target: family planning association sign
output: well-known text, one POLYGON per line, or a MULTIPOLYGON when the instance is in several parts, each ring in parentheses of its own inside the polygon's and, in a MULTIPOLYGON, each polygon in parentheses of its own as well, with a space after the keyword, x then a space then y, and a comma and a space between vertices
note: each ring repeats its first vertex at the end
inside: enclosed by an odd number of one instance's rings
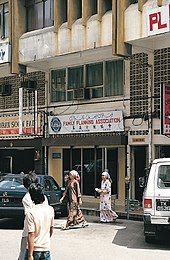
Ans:
POLYGON ((87 113, 81 114, 64 115, 58 116, 50 116, 48 117, 49 127, 49 134, 72 134, 83 133, 104 132, 117 132, 124 131, 123 118, 123 116, 122 111, 110 111, 108 112, 87 113))

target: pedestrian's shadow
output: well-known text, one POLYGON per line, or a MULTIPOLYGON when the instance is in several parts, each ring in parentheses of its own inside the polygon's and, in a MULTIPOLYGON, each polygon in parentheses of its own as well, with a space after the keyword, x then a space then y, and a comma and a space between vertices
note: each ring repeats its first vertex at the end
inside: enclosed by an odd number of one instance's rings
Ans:
POLYGON ((143 222, 139 221, 128 221, 130 222, 118 223, 120 222, 115 223, 115 230, 117 230, 117 232, 113 240, 113 244, 129 248, 140 249, 149 249, 156 250, 154 249, 166 250, 170 250, 170 237, 168 240, 167 237, 169 236, 166 236, 166 240, 164 239, 162 239, 151 244, 146 243, 144 238, 143 229, 143 222))
POLYGON ((80 226, 76 225, 78 226, 72 226, 68 228, 70 229, 62 229, 62 226, 60 225, 56 225, 55 224, 54 229, 58 229, 62 231, 69 231, 73 230, 84 229, 85 227, 80 226))

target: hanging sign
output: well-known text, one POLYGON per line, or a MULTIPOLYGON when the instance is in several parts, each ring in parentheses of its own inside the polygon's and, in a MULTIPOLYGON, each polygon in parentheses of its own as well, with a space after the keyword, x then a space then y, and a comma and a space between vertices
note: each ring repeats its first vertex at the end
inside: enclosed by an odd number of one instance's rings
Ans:
POLYGON ((94 113, 74 114, 68 115, 54 116, 50 116, 48 117, 49 129, 49 134, 64 134, 83 133, 104 132, 117 132, 124 131, 123 119, 123 115, 122 111, 112 111, 108 112, 98 112, 94 113))
POLYGON ((163 135, 170 135, 170 84, 163 84, 162 89, 162 99, 161 97, 162 102, 161 109, 161 123, 162 121, 161 130, 163 131, 161 131, 163 135))

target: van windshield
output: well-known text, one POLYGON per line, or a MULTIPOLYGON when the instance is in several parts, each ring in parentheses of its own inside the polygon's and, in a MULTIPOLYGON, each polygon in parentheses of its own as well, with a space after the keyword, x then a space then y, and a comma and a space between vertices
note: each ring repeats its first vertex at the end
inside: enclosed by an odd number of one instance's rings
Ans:
POLYGON ((160 167, 159 165, 158 172, 158 181, 157 183, 159 188, 169 188, 170 186, 170 165, 161 165, 160 167))

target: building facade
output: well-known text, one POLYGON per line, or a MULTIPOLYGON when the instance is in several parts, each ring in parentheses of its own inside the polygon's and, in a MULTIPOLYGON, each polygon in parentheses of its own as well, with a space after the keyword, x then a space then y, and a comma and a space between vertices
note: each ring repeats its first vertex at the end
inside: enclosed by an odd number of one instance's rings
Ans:
POLYGON ((6 170, 20 172, 34 169, 38 172, 52 175, 62 186, 64 173, 71 169, 75 169, 81 174, 81 189, 84 196, 91 197, 96 195, 94 189, 100 185, 101 171, 107 168, 113 181, 112 194, 116 195, 117 203, 124 204, 125 198, 125 176, 131 176, 131 198, 141 200, 142 192, 138 184, 138 178, 144 175, 152 160, 169 153, 169 139, 163 134, 161 126, 160 99, 160 85, 168 82, 169 63, 168 28, 164 29, 166 21, 159 13, 165 11, 170 1, 157 1, 77 0, 35 0, 23 1, 19 0, 6 2, 1 0, 0 5, 2 24, 1 28, 0 79, 1 90, 0 103, 0 143, 1 171, 6 170), (152 29, 151 35, 148 28, 152 29), (157 29, 156 34, 152 32, 157 29))

